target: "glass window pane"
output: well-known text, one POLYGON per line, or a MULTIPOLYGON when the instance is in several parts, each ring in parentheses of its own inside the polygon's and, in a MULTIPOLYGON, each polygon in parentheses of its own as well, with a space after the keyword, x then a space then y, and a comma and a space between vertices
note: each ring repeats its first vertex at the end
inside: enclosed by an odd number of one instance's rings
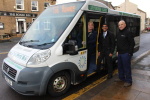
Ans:
POLYGON ((23 9, 23 6, 21 5, 17 5, 17 9, 23 9))
POLYGON ((37 1, 32 1, 32 5, 35 6, 37 6, 37 1))
POLYGON ((38 10, 38 8, 36 7, 38 7, 37 4, 38 6, 38 2, 36 1, 31 1, 32 9, 33 10, 38 10))
POLYGON ((77 42, 78 48, 79 50, 82 49, 86 48, 86 41, 85 37, 86 39, 86 34, 84 33, 86 29, 84 28, 83 15, 76 24, 71 32, 68 37, 66 41, 67 42, 70 40, 76 40, 77 42))
POLYGON ((16 0, 16 4, 23 4, 24 0, 16 0))
POLYGON ((50 4, 48 3, 44 3, 44 7, 48 7, 50 4))
POLYGON ((33 7, 32 5, 32 10, 37 10, 37 7, 33 7))
MULTIPOLYGON (((56 42, 64 31, 65 31, 68 26, 76 14, 78 12, 85 2, 79 2, 75 3, 71 3, 57 6, 54 6, 50 7, 45 10, 44 11, 33 23, 27 31, 25 35, 21 41, 38 40, 40 41, 35 43, 32 45, 37 45, 45 43, 49 43, 56 42), (62 12, 61 13, 63 5, 64 6, 68 7, 75 6, 74 12, 67 11, 69 12, 66 13, 62 12), (56 13, 57 12, 59 13, 56 13)), ((77 30, 78 32, 75 33, 77 33, 79 32, 79 29, 77 30)), ((76 35, 76 34, 72 33, 75 35, 76 35)))
POLYGON ((108 16, 107 21, 108 19, 108 26, 110 31, 114 33, 115 37, 117 32, 118 33, 119 30, 118 23, 120 20, 120 16, 108 16))

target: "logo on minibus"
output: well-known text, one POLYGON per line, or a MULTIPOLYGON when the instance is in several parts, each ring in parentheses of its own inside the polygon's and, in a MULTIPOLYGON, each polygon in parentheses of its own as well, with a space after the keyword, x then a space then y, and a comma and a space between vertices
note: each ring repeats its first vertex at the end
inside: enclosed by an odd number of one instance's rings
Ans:
POLYGON ((118 13, 121 15, 132 17, 139 17, 137 15, 133 15, 128 13, 120 12, 118 13))
POLYGON ((90 5, 89 4, 88 9, 91 10, 103 12, 108 12, 108 9, 106 8, 96 6, 90 5))
POLYGON ((85 67, 86 63, 86 58, 87 57, 83 56, 81 58, 80 56, 79 62, 80 63, 78 63, 80 68, 81 68, 85 67))
POLYGON ((14 51, 10 51, 9 54, 21 60, 26 61, 28 58, 29 57, 25 55, 14 51))

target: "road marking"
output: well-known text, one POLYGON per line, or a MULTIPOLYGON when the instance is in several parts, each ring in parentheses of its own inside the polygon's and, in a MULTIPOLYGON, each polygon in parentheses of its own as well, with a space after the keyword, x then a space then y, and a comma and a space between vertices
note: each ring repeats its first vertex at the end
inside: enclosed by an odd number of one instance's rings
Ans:
MULTIPOLYGON (((78 91, 63 99, 61 100, 73 100, 78 97, 81 96, 81 95, 95 87, 101 83, 107 80, 107 78, 108 74, 104 76, 91 84, 82 89, 78 91)), ((118 70, 115 70, 113 73, 114 76, 117 72, 118 74, 118 70)))
POLYGON ((0 53, 1 54, 7 54, 9 52, 2 52, 4 53, 0 53))

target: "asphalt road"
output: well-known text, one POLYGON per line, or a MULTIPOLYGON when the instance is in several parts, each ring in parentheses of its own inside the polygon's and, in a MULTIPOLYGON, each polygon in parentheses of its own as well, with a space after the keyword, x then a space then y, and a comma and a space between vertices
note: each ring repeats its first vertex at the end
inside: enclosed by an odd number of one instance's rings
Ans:
MULTIPOLYGON (((48 95, 40 96, 24 96, 20 94, 19 94, 12 89, 7 85, 5 80, 3 79, 1 75, 1 70, 0 73, 0 100, 60 100, 76 92, 90 84, 97 80, 103 76, 107 74, 107 72, 104 72, 100 75, 95 74, 95 75, 89 77, 88 79, 81 83, 77 85, 73 86, 71 86, 68 92, 62 96, 58 97, 52 97, 47 94, 48 95)), ((134 58, 135 58, 141 54, 149 50, 150 50, 150 31, 149 33, 141 34, 141 38, 140 47, 139 51, 134 54, 133 57, 134 58)), ((17 42, 18 41, 11 41, 13 42, 8 42, 0 43, 0 63, 2 66, 2 63, 3 59, 8 55, 6 54, 1 54, 4 52, 8 52, 12 46, 13 47, 17 42)), ((0 71, 2 67, 0 66, 0 71)))

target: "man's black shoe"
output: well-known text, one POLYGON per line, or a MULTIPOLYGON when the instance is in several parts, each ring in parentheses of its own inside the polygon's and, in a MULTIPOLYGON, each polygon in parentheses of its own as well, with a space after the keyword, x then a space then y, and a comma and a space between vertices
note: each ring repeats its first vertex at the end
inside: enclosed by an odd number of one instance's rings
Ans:
POLYGON ((108 75, 107 79, 111 79, 113 77, 111 73, 110 75, 108 75))

